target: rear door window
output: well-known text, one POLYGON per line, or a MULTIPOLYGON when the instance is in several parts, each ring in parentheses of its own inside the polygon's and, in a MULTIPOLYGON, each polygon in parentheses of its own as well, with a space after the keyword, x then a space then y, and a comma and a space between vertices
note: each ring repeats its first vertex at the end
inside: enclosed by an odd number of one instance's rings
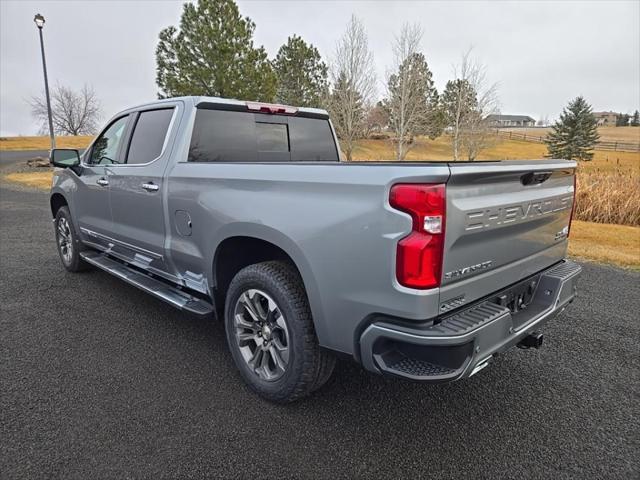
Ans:
POLYGON ((129 164, 146 164, 158 158, 161 154, 168 131, 174 109, 170 108, 168 109, 161 109, 144 111, 140 112, 135 125, 128 152, 126 162, 129 164))
POLYGON ((327 119, 308 118, 247 112, 198 108, 196 115, 189 153, 189 162, 273 162, 296 161, 339 161, 332 132, 327 119))

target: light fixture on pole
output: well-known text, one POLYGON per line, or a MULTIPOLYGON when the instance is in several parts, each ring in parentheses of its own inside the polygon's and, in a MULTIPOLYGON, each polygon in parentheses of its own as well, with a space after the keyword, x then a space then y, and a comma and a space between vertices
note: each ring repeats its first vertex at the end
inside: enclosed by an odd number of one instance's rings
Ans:
POLYGON ((44 47, 42 30, 45 23, 45 18, 39 13, 34 16, 34 21, 38 28, 41 48, 42 61, 43 67, 45 87, 46 103, 47 101, 48 119, 51 145, 51 149, 55 149, 55 139, 53 127, 52 114, 49 90, 44 47))

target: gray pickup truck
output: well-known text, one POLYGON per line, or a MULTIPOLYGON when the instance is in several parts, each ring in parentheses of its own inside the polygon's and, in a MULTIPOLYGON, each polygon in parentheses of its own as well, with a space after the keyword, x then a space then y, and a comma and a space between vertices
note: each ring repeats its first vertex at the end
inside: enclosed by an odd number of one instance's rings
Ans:
POLYGON ((185 97, 157 101, 117 113, 81 156, 77 150, 56 149, 51 152, 54 173, 50 201, 59 253, 64 267, 73 273, 93 265, 194 316, 223 318, 231 355, 242 377, 255 392, 272 401, 290 402, 319 388, 330 378, 337 355, 352 357, 369 371, 428 383, 452 381, 473 375, 510 347, 539 347, 543 341, 538 329, 573 301, 581 268, 565 258, 575 192, 575 162, 559 160, 469 162, 343 162, 330 118, 323 110, 204 97, 185 97))

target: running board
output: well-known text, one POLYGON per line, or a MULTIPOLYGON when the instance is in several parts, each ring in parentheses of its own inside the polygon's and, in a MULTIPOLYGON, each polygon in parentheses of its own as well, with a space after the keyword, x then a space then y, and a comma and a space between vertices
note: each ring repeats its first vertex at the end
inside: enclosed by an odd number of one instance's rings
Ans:
POLYGON ((109 273, 142 290, 160 299, 181 310, 186 311, 198 316, 205 317, 213 314, 214 308, 212 304, 143 273, 127 266, 122 263, 111 258, 104 254, 93 251, 85 251, 80 253, 81 258, 88 263, 109 273))

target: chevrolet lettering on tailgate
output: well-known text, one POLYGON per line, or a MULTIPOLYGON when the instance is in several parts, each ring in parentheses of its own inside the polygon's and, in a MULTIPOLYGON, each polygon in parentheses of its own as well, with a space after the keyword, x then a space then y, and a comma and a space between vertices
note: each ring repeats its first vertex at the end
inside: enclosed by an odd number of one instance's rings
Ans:
POLYGON ((495 227, 506 224, 522 222, 529 219, 558 212, 572 208, 573 195, 564 195, 557 197, 518 205, 473 211, 466 214, 466 231, 485 229, 495 227))

